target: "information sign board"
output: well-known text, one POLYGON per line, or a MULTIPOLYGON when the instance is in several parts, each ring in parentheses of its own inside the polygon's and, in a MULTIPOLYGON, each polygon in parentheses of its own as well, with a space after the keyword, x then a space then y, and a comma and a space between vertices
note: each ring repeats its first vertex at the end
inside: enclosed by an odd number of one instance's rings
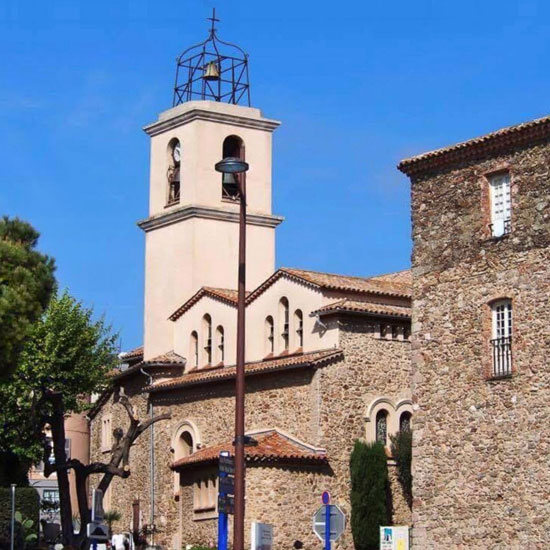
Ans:
POLYGON ((234 497, 229 495, 219 494, 218 497, 218 511, 222 513, 229 514, 234 514, 234 497))
POLYGON ((220 456, 219 459, 219 472, 221 472, 229 474, 234 474, 235 469, 234 462, 234 457, 228 456, 220 456))
POLYGON ((380 550, 409 550, 409 526, 380 526, 380 550))
POLYGON ((251 550, 272 550, 273 546, 273 526, 269 524, 266 524, 258 522, 252 522, 251 529, 251 550))
POLYGON ((234 478, 232 477, 220 477, 219 480, 219 485, 218 489, 219 493, 224 494, 234 494, 234 478))

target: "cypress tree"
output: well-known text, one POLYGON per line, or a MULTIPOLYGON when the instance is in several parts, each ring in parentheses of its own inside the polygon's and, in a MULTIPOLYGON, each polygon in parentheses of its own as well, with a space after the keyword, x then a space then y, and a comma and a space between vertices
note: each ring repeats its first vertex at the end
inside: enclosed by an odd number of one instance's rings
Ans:
POLYGON ((356 550, 379 550, 379 526, 389 524, 388 498, 389 484, 387 466, 387 459, 384 447, 380 442, 369 444, 356 440, 350 459, 351 483, 351 528, 356 550))

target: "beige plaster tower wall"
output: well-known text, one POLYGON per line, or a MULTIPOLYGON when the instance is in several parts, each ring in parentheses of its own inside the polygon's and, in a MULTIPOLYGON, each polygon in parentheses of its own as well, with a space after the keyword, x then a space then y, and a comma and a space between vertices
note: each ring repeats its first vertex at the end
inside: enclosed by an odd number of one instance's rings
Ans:
POLYGON ((173 348, 173 325, 167 318, 200 287, 209 286, 235 289, 237 285, 238 233, 238 203, 222 199, 221 175, 213 167, 222 157, 223 142, 229 136, 238 136, 244 143, 246 160, 250 166, 247 176, 247 287, 250 291, 273 273, 275 262, 275 228, 283 219, 271 215, 271 164, 272 132, 280 123, 262 117, 260 110, 252 108, 207 101, 192 101, 162 112, 157 121, 144 128, 151 137, 150 217, 138 223, 146 233, 144 359, 150 359, 173 348), (181 179, 180 201, 168 207, 168 171, 170 159, 170 144, 179 139, 181 150, 180 180, 181 179))

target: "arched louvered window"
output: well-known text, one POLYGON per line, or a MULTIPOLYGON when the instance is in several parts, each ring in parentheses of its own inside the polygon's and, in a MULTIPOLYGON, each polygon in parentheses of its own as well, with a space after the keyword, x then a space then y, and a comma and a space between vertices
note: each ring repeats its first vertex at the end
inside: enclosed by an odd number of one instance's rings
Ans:
POLYGON ((216 336, 217 358, 217 363, 223 363, 225 359, 225 337, 224 330, 222 326, 218 326, 216 330, 216 336))
POLYGON ((303 330, 304 332, 303 325, 303 316, 302 311, 298 309, 294 314, 294 324, 296 335, 296 346, 299 348, 303 348, 303 330))
POLYGON ((197 332, 193 331, 190 336, 189 351, 189 358, 191 362, 192 367, 198 367, 199 361, 199 355, 198 336, 197 332))
POLYGON ((212 348, 213 350, 212 341, 212 320, 209 314, 205 314, 203 318, 203 331, 204 353, 204 363, 209 366, 212 364, 212 348))
POLYGON ((384 446, 387 445, 388 415, 388 411, 382 409, 377 412, 376 418, 376 441, 382 443, 384 446))
MULTIPOLYGON (((243 140, 239 137, 235 135, 231 135, 224 139, 222 153, 224 158, 232 157, 245 160, 245 149, 243 140)), ((245 177, 244 174, 224 174, 222 176, 222 199, 231 200, 237 200, 239 196, 239 178, 245 177)))
POLYGON ((290 330, 289 321, 289 303, 287 297, 282 297, 279 303, 279 315, 280 331, 282 346, 283 351, 288 351, 289 347, 290 330))
POLYGON ((169 142, 168 149, 168 161, 167 178, 168 182, 167 205, 171 205, 179 203, 180 199, 181 183, 181 145, 178 139, 174 138, 169 142))

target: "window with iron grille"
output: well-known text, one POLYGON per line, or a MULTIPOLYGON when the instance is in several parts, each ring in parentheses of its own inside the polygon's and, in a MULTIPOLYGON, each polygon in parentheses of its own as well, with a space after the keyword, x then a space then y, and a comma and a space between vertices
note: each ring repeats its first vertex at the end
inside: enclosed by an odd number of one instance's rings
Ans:
POLYGON ((500 300, 492 304, 492 337, 491 341, 492 359, 492 375, 496 377, 510 375, 512 372, 512 304, 511 300, 500 300))
POLYGON ((387 439, 388 417, 388 412, 385 409, 379 410, 376 416, 376 441, 385 445, 387 444, 387 439))
POLYGON ((500 237, 511 232, 511 201, 510 174, 506 172, 494 175, 489 179, 490 189, 491 215, 491 220, 490 229, 493 237, 500 237))

